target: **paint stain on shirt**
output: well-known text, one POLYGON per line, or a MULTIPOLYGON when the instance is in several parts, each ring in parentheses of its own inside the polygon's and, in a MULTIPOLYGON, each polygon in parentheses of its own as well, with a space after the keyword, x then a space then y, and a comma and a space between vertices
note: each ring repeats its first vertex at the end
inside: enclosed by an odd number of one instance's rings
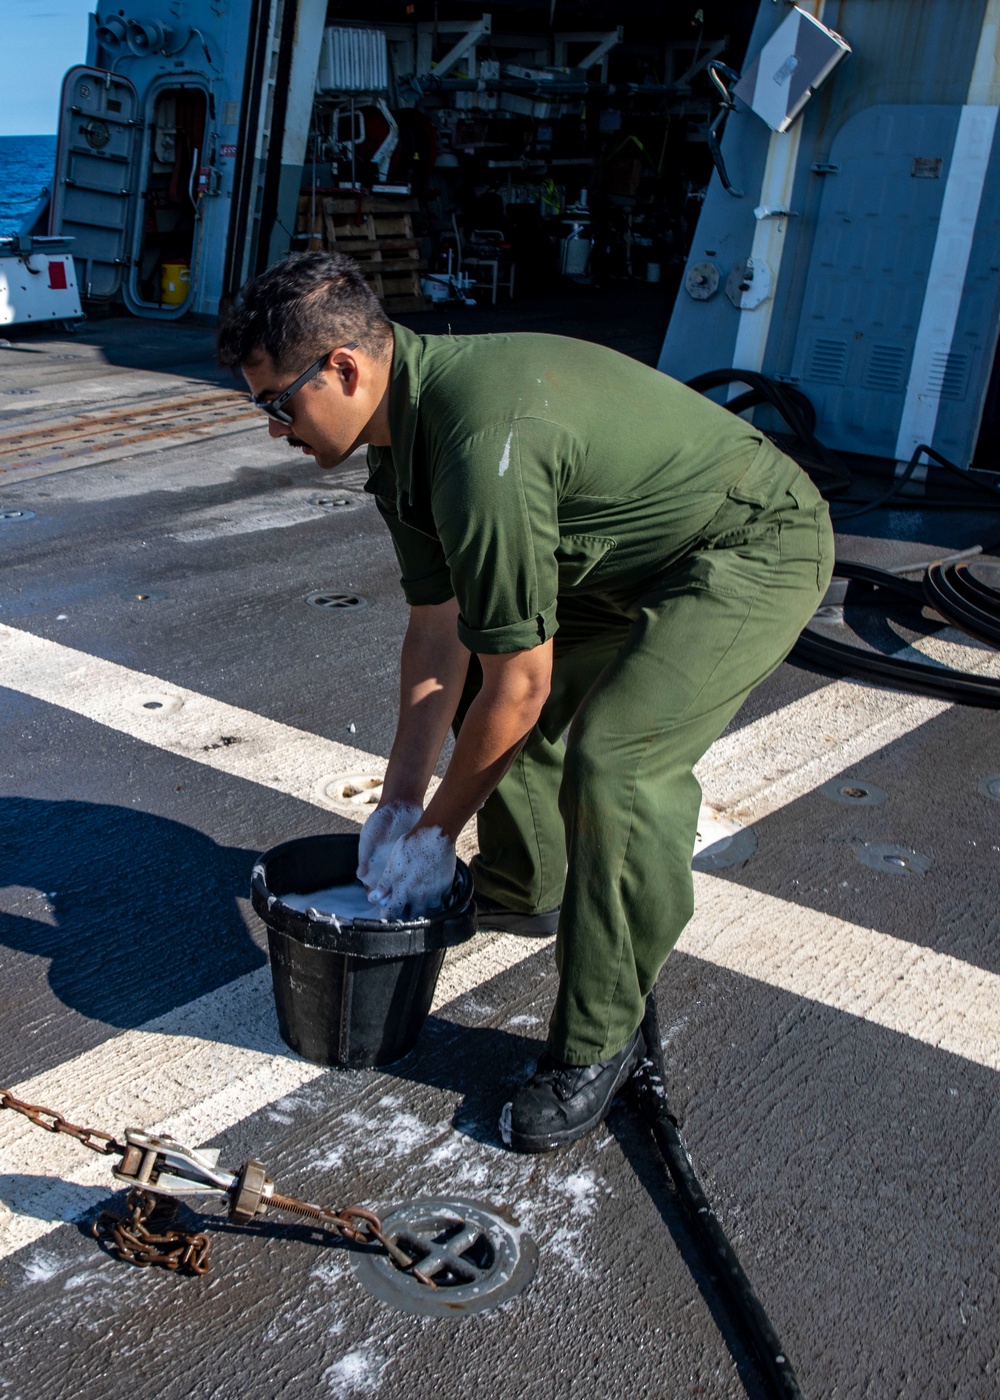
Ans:
POLYGON ((513 431, 511 427, 499 464, 499 474, 502 478, 510 464, 510 460, 513 431))

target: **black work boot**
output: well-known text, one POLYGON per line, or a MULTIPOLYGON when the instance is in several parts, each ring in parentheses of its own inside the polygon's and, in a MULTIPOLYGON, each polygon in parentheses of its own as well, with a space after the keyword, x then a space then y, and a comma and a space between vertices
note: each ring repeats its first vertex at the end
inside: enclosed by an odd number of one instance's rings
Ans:
POLYGON ((533 1153, 549 1151, 572 1143, 595 1129, 603 1119, 615 1094, 627 1079, 644 1054, 641 1027, 620 1052, 608 1060, 587 1066, 569 1066, 557 1061, 547 1052, 540 1058, 537 1070, 528 1082, 503 1109, 500 1120, 500 1133, 505 1144, 518 1152, 533 1153))
POLYGON ((559 915, 559 905, 553 909, 534 913, 508 908, 486 896, 476 893, 475 900, 479 929, 494 930, 530 937, 545 937, 555 934, 559 915))

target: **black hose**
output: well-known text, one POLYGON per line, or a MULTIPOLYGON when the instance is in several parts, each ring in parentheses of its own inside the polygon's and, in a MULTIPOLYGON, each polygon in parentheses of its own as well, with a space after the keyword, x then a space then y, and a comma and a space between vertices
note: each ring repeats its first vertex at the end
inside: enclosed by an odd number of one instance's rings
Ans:
MULTIPOLYGON (((756 371, 737 369, 721 369, 701 374, 687 381, 687 386, 701 393, 734 382, 745 383, 753 394, 761 396, 755 402, 768 403, 788 425, 793 435, 806 446, 816 459, 809 472, 815 478, 817 471, 827 479, 816 482, 826 496, 849 489, 851 482, 850 473, 837 456, 829 451, 814 435, 815 411, 807 396, 793 386, 781 384, 756 371)), ((736 405, 743 401, 743 407, 750 406, 743 394, 725 406, 737 412, 736 405)))
POLYGON ((665 1086, 666 1079, 656 1004, 652 992, 647 998, 642 1028, 647 1055, 633 1075, 629 1085, 639 1109, 648 1123, 676 1187, 713 1275, 720 1279, 730 1300, 735 1318, 742 1327, 776 1400, 803 1400, 802 1391, 782 1345, 700 1183, 675 1117, 671 1114, 665 1086))
POLYGON ((887 656, 818 635, 807 628, 800 636, 789 657, 789 661, 807 664, 827 673, 870 681, 885 688, 896 689, 946 701, 979 707, 1000 709, 1000 680, 887 656))
POLYGON ((883 495, 854 509, 831 511, 831 521, 835 524, 844 520, 857 518, 888 504, 900 493, 916 469, 923 448, 918 448, 901 474, 895 477, 891 486, 883 495))
MULTIPOLYGON (((1000 709, 1000 680, 873 652, 814 632, 807 626, 800 636, 788 659, 836 675, 846 675, 888 687, 956 703, 1000 709)), ((987 632, 991 626, 1000 638, 1000 595, 978 580, 961 584, 966 602, 950 603, 957 589, 945 590, 940 578, 969 577, 966 565, 932 566, 928 571, 939 584, 931 597, 924 585, 869 566, 838 560, 833 578, 847 581, 848 589, 838 603, 883 606, 886 595, 897 597, 903 604, 920 609, 930 604, 947 620, 994 646, 987 632), (982 630, 974 633, 966 624, 975 622, 982 630)))
POLYGON ((927 568, 922 587, 927 602, 947 619, 974 638, 996 649, 1000 649, 1000 594, 975 578, 966 565, 933 564, 927 568))
MULTIPOLYGON (((979 479, 951 462, 926 444, 919 444, 904 470, 895 478, 891 487, 883 495, 852 510, 831 512, 831 518, 835 524, 843 520, 856 518, 886 505, 895 499, 912 476, 923 455, 931 458, 933 464, 962 481, 966 488, 972 487, 993 498, 996 508, 1000 508, 1000 489, 979 479)), ((924 508, 932 504, 936 508, 942 503, 929 501, 924 496, 916 503, 924 508)))

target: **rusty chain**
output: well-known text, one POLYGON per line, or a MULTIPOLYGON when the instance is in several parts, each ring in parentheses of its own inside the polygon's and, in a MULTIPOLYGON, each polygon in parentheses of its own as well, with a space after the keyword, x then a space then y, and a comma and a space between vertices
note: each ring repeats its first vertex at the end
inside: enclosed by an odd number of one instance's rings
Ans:
POLYGON ((24 1116, 37 1126, 49 1132, 71 1136, 85 1147, 102 1155, 124 1154, 125 1148, 110 1135, 95 1129, 82 1127, 69 1122, 64 1116, 55 1111, 39 1105, 32 1105, 18 1099, 7 1090, 0 1088, 0 1107, 10 1109, 24 1116))
MULTIPOLYGON (((128 1192, 125 1217, 103 1210, 90 1229, 95 1239, 125 1261, 140 1267, 157 1266, 184 1273, 204 1275, 209 1272, 210 1237, 202 1233, 171 1227, 177 1211, 176 1201, 137 1187, 128 1192)), ((353 1243, 379 1246, 398 1267, 433 1289, 438 1285, 415 1266, 415 1260, 385 1235, 379 1216, 365 1207, 323 1208, 273 1191, 268 1181, 269 1194, 259 1214, 271 1207, 313 1222, 353 1243)), ((136 1149, 118 1142, 111 1134, 71 1123, 57 1111, 20 1100, 7 1089, 0 1088, 0 1108, 10 1109, 46 1131, 70 1136, 92 1151, 104 1156, 117 1155, 125 1158, 136 1149)), ((237 1210, 238 1197, 230 1198, 230 1218, 247 1221, 237 1210)), ((260 1168, 260 1185, 266 1180, 260 1168)), ((129 1143, 136 1137, 130 1129, 129 1143)))
POLYGON ((102 1211, 90 1228, 93 1237, 123 1260, 139 1267, 158 1266, 174 1271, 203 1276, 210 1271, 209 1254, 210 1240, 207 1234, 166 1227, 172 1224, 177 1211, 176 1203, 137 1189, 129 1191, 125 1204, 128 1213, 124 1218, 110 1211, 102 1211))

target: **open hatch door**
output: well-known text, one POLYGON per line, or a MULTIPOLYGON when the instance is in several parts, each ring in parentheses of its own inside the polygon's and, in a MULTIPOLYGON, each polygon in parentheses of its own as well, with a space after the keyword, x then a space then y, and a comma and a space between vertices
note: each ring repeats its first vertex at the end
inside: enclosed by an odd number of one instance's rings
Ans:
POLYGON ((140 127, 137 90, 125 77, 103 70, 78 65, 69 71, 63 81, 50 228, 52 234, 73 238, 72 249, 81 296, 94 300, 108 300, 118 294, 128 263, 128 253, 138 197, 137 178, 140 127))

